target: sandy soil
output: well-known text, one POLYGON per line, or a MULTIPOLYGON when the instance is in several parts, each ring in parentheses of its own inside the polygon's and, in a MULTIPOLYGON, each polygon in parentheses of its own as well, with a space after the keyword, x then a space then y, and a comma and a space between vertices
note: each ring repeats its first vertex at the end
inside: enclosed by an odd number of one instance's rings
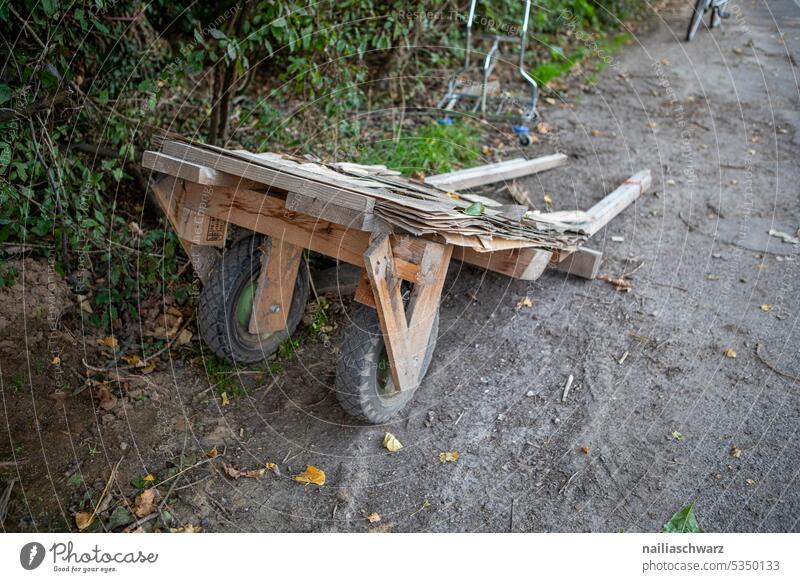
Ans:
POLYGON ((222 406, 215 382, 196 361, 204 357, 203 346, 162 357, 150 375, 124 370, 107 387, 118 400, 104 411, 96 383, 74 397, 51 397, 58 387, 71 392, 83 383, 81 359, 103 361, 102 348, 76 325, 75 308, 53 332, 48 305, 69 302, 63 283, 48 289, 49 266, 29 260, 19 264, 24 282, 2 293, 0 364, 4 428, 0 433, 0 481, 15 481, 3 530, 74 530, 74 513, 95 504, 115 463, 123 459, 93 528, 119 529, 131 519, 110 519, 115 507, 134 503, 133 480, 151 473, 158 482, 202 459, 213 446, 222 454, 159 486, 167 516, 140 525, 145 529, 198 525, 207 531, 657 531, 673 512, 694 501, 700 525, 708 531, 796 531, 800 530, 799 358, 800 247, 768 235, 771 229, 795 236, 800 222, 800 132, 796 55, 800 43, 799 10, 790 2, 744 2, 722 31, 701 31, 691 45, 681 42, 689 13, 685 7, 661 14, 652 30, 614 57, 601 73, 566 83, 558 101, 542 104, 549 130, 527 154, 535 157, 558 149, 570 155, 569 167, 523 181, 536 203, 551 195, 554 209, 585 209, 637 170, 650 167, 655 188, 589 242, 605 254, 601 272, 629 276, 633 291, 621 294, 608 284, 549 272, 532 284, 453 264, 446 284, 436 356, 422 390, 394 422, 380 427, 356 425, 339 409, 332 391, 337 347, 353 302, 334 303, 330 334, 308 340, 273 373, 244 371, 233 378, 243 394, 222 406), (274 461, 281 474, 234 480, 224 475, 224 463, 250 470, 274 461), (326 486, 304 486, 290 479, 310 464, 327 472, 326 486), (385 429, 395 434, 405 447, 393 455, 381 447, 385 429), (460 451, 456 463, 440 463, 440 451, 460 451), (576 380, 564 403, 562 389, 569 374, 576 380), (524 296, 534 301, 531 308, 516 308, 524 296), (373 524, 365 518, 375 511, 382 519, 373 524))

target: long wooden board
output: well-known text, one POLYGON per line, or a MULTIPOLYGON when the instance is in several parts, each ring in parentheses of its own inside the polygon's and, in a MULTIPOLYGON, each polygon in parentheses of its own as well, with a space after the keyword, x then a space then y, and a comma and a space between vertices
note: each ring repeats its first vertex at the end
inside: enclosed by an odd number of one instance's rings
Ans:
POLYGON ((424 182, 446 190, 456 190, 473 188, 479 186, 513 179, 537 173, 564 165, 567 159, 566 155, 559 153, 532 159, 518 158, 511 160, 426 177, 424 182))

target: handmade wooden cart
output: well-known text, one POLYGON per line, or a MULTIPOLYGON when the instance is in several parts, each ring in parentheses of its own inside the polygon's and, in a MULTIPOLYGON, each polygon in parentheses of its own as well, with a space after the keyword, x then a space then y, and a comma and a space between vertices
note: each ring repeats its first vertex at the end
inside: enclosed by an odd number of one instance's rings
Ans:
POLYGON ((587 212, 533 214, 522 208, 501 206, 492 200, 453 191, 524 175, 562 165, 566 158, 559 154, 531 160, 520 159, 427 178, 426 183, 406 181, 385 168, 342 164, 331 166, 286 156, 226 150, 179 140, 163 140, 160 151, 145 152, 142 165, 164 176, 154 187, 155 196, 189 256, 203 286, 198 312, 199 329, 204 340, 215 353, 234 362, 251 364, 270 357, 299 324, 309 292, 309 274, 301 253, 306 249, 363 268, 355 298, 359 305, 352 315, 337 364, 336 390, 341 404, 353 416, 372 423, 385 422, 409 401, 427 371, 437 338, 439 303, 450 261, 455 259, 519 279, 534 280, 549 266, 591 279, 596 275, 601 255, 580 245, 650 186, 650 171, 639 172, 587 212))

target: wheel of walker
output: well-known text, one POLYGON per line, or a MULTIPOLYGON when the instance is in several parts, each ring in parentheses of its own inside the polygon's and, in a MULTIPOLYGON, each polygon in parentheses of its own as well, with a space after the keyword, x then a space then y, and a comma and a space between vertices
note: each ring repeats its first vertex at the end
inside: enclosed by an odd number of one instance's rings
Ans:
MULTIPOLYGON (((349 327, 345 334, 336 373, 336 386, 337 396, 341 406, 350 415, 362 421, 375 424, 385 422, 404 407, 412 398, 417 389, 400 392, 395 390, 386 349, 381 330, 377 312, 372 308, 359 304, 354 309, 349 327)), ((432 359, 438 335, 439 315, 437 311, 432 328, 421 370, 420 378, 424 377, 432 359)))
POLYGON ((226 250, 209 275, 209 281, 203 288, 198 309, 198 326, 203 340, 215 354, 232 362, 243 364, 251 364, 264 360, 276 352, 283 341, 287 339, 300 322, 309 293, 309 275, 305 262, 301 261, 295 284, 286 326, 283 330, 261 334, 249 333, 249 325, 261 267, 261 245, 265 237, 261 235, 254 235, 240 240, 226 250))
POLYGON ((519 142, 522 147, 528 147, 531 143, 531 139, 528 133, 521 133, 519 136, 519 142))

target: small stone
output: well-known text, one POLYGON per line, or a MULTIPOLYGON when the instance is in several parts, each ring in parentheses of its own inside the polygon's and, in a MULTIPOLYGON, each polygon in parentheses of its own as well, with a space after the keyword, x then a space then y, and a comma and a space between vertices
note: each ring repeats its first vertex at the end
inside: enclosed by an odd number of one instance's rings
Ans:
POLYGON ((556 424, 559 424, 560 423, 560 419, 561 418, 557 417, 552 421, 556 424))
POLYGON ((528 397, 533 397, 535 395, 534 391, 530 390, 526 393, 527 398, 528 397))
POLYGON ((124 451, 128 449, 129 445, 125 442, 121 442, 119 446, 120 450, 124 451))

